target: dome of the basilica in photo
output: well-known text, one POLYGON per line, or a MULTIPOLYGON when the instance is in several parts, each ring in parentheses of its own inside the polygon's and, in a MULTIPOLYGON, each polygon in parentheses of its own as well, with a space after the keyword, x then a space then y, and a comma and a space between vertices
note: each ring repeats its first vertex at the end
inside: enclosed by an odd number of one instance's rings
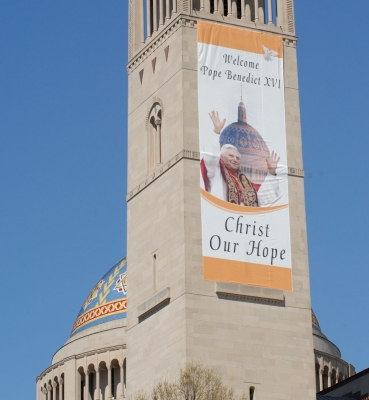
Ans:
POLYGON ((318 351, 340 359, 341 357, 341 353, 338 347, 326 337, 323 333, 321 329, 317 317, 312 309, 312 319, 313 335, 314 347, 315 351, 318 351))
POLYGON ((330 341, 324 333, 323 333, 318 320, 313 310, 312 311, 312 322, 313 344, 315 358, 316 372, 316 391, 318 392, 355 374, 355 367, 342 359, 340 350, 334 343, 330 341))
POLYGON ((247 123, 246 109, 245 104, 241 101, 238 107, 238 121, 227 126, 223 129, 220 135, 220 147, 226 144, 230 144, 238 148, 241 156, 253 156, 265 158, 268 157, 269 149, 263 138, 257 130, 247 123))
POLYGON ((71 336, 87 328, 107 322, 126 317, 127 303, 126 295, 127 293, 127 276, 126 278, 127 266, 125 258, 111 268, 99 281, 94 287, 86 299, 79 312, 72 329, 71 336))
POLYGON ((53 357, 51 366, 44 370, 37 379, 38 390, 37 399, 45 397, 49 400, 57 400, 88 399, 88 393, 92 393, 91 399, 96 386, 96 382, 100 382, 100 389, 103 394, 103 399, 110 398, 124 398, 126 385, 126 323, 127 301, 127 260, 124 258, 107 271, 92 289, 83 304, 74 323, 70 337, 62 347, 57 350, 53 357), (51 392, 54 397, 47 397, 51 392))

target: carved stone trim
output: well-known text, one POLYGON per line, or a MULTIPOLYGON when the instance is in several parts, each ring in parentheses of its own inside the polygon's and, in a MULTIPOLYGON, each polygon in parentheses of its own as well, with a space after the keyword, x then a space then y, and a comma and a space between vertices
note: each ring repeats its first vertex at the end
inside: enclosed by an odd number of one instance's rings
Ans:
POLYGON ((176 31, 182 26, 182 19, 178 16, 167 26, 161 31, 157 33, 155 37, 153 37, 147 47, 146 46, 133 57, 127 64, 127 70, 129 74, 134 70, 148 57, 165 41, 176 31))
MULTIPOLYGON (((127 64, 126 67, 129 74, 133 71, 155 51, 160 46, 181 27, 186 27, 194 29, 197 29, 197 22, 200 18, 183 14, 179 14, 166 26, 162 30, 157 32, 150 40, 148 43, 143 45, 143 48, 134 55, 132 57, 127 64)), ((216 20, 213 14, 208 14, 207 17, 201 15, 201 19, 212 22, 223 24, 231 25, 235 27, 242 27, 248 29, 256 30, 262 32, 274 33, 280 35, 289 42, 296 44, 297 39, 296 36, 289 33, 283 33, 280 29, 282 28, 271 25, 267 25, 263 24, 257 25, 250 23, 250 25, 244 25, 246 24, 245 20, 240 19, 235 19, 231 21, 228 20, 225 22, 221 20, 216 20)))
POLYGON ((302 169, 294 168, 292 167, 288 167, 288 175, 291 176, 299 177, 304 178, 304 170, 302 169))
POLYGON ((294 25, 294 16, 293 1, 291 0, 287 0, 287 10, 288 26, 288 30, 290 33, 294 33, 295 28, 294 25))
POLYGON ((190 159, 198 161, 200 160, 200 153, 195 151, 187 150, 183 150, 171 159, 165 163, 164 163, 150 174, 146 179, 146 180, 129 192, 126 197, 127 202, 129 201, 153 182, 166 172, 181 160, 184 159, 190 159))
POLYGON ((132 0, 130 0, 129 5, 129 13, 128 32, 128 49, 129 57, 131 58, 133 55, 133 20, 134 16, 133 13, 134 5, 132 0))
POLYGON ((170 301, 170 298, 168 298, 166 299, 151 309, 147 312, 143 314, 138 317, 139 323, 143 322, 145 320, 153 315, 168 305, 169 305, 170 301))
POLYGON ((149 121, 149 117, 154 105, 156 103, 160 104, 161 110, 163 115, 164 113, 164 108, 162 100, 158 97, 154 96, 151 102, 146 115, 146 126, 148 129, 149 121))
POLYGON ((221 292, 217 292, 218 297, 220 298, 239 301, 246 301, 258 303, 269 304, 273 305, 284 306, 285 302, 284 301, 265 298, 252 296, 236 294, 225 293, 221 292))
POLYGON ((296 48, 297 44, 297 40, 288 38, 284 38, 283 41, 284 46, 289 47, 291 47, 296 48))
POLYGON ((63 365, 68 361, 75 359, 75 360, 83 358, 87 356, 100 354, 105 352, 123 349, 126 349, 126 344, 122 344, 124 345, 113 346, 99 349, 82 353, 67 357, 57 363, 54 364, 49 367, 42 372, 36 379, 36 383, 40 380, 44 378, 48 373, 57 368, 63 365))
POLYGON ((150 317, 152 315, 159 311, 163 308, 170 303, 170 288, 165 288, 165 289, 153 296, 148 300, 142 304, 137 308, 138 316, 139 323, 150 317))
POLYGON ((279 290, 264 288, 249 286, 245 285, 228 283, 222 282, 216 282, 216 292, 219 298, 221 298, 239 301, 245 301, 276 305, 281 306, 285 306, 285 299, 283 291, 279 290))

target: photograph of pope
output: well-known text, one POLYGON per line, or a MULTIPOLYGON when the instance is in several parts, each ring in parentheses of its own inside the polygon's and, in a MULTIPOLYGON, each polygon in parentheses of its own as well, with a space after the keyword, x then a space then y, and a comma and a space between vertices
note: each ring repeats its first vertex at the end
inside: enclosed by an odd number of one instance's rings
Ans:
POLYGON ((226 123, 226 119, 221 120, 218 112, 213 110, 209 114, 214 127, 213 133, 202 149, 203 158, 200 163, 201 173, 204 185, 206 191, 220 199, 238 205, 252 207, 264 207, 273 205, 280 196, 279 184, 276 172, 278 165, 280 159, 274 151, 268 153, 268 157, 265 158, 267 169, 267 173, 264 181, 260 184, 251 182, 241 170, 242 157, 237 147, 231 144, 225 144, 220 148, 219 137, 226 123))

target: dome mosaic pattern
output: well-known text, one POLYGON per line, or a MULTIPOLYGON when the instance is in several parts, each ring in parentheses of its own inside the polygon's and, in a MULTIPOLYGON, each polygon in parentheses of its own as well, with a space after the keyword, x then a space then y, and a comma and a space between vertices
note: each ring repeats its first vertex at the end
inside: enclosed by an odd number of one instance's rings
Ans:
POLYGON ((110 321, 122 318, 126 318, 127 304, 127 266, 126 257, 110 269, 100 280, 95 286, 85 301, 72 328, 71 336, 85 329, 110 321))

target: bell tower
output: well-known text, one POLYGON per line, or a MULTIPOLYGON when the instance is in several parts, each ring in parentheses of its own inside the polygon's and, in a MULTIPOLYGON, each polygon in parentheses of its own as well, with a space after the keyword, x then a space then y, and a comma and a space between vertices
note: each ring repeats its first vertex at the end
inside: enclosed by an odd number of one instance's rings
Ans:
POLYGON ((303 172, 294 11, 293 0, 129 0, 129 61, 127 65, 129 86, 128 119, 128 242, 127 383, 127 395, 132 396, 164 379, 171 380, 187 362, 194 360, 217 369, 226 383, 238 392, 246 391, 253 399, 315 399, 315 376, 311 321, 310 288, 305 213, 303 172), (207 137, 223 141, 226 127, 239 119, 240 123, 257 129, 266 147, 260 150, 246 129, 240 145, 234 143, 242 161, 258 156, 267 170, 257 185, 252 182, 257 171, 244 166, 227 181, 220 175, 228 197, 215 201, 211 189, 215 184, 206 182, 206 173, 211 178, 203 151, 207 137), (268 179, 277 181, 276 198, 262 211, 261 187, 268 179), (207 206, 224 213, 224 202, 228 201, 231 182, 235 182, 235 197, 227 217, 204 217, 207 206), (246 205, 246 185, 259 199, 259 210, 246 205), (218 233, 217 221, 226 234, 239 234, 242 220, 242 237, 223 242, 223 233, 218 233), (259 242, 252 238, 259 232, 265 248, 257 248, 259 242), (268 222, 275 210, 285 217, 268 222), (244 260, 223 253, 235 250, 244 260), (268 158, 274 149, 280 158, 272 160, 268 158), (244 108, 239 109, 242 83, 244 108), (206 220, 214 231, 207 236, 206 220), (274 224, 284 223, 283 228, 272 230, 274 224), (276 120, 271 117, 268 110, 276 110, 276 120), (285 236, 279 248, 280 232, 285 236), (270 103, 264 103, 270 92, 270 103))

